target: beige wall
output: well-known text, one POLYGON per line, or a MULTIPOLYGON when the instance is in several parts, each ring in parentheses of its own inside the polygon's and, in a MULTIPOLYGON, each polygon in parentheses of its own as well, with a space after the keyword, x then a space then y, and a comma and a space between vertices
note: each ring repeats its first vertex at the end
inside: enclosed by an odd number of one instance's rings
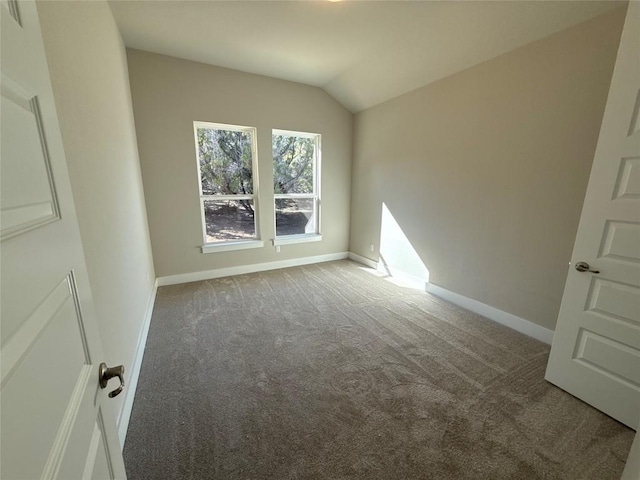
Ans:
POLYGON ((432 283, 549 328, 554 329, 608 90, 625 12, 623 8, 536 42, 355 115, 350 251, 377 260, 381 234, 381 212, 383 202, 428 270, 432 283), (376 248, 372 254, 368 248, 372 242, 376 248))
POLYGON ((128 50, 129 72, 155 268, 158 276, 164 276, 340 252, 345 252, 348 247, 352 122, 352 115, 319 88, 275 79, 136 50, 128 50), (268 241, 264 248, 205 254, 201 253, 202 234, 193 128, 195 120, 255 127, 257 131, 261 212, 260 219, 262 239, 269 240, 274 237, 272 191, 271 128, 322 133, 322 242, 282 246, 279 254, 268 241))
MULTIPOLYGON (((155 279, 151 255, 129 88, 125 49, 107 3, 102 1, 73 2, 44 2, 37 4, 67 160, 80 229, 105 357, 97 360, 113 365, 124 364, 128 383, 138 340, 155 279)), ((116 409, 120 412, 124 394, 114 399, 116 409)))

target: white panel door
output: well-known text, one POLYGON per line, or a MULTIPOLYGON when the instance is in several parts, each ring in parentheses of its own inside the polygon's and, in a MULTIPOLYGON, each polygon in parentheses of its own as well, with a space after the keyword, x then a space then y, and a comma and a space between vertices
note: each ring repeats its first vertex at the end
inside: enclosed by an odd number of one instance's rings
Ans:
POLYGON ((546 374, 546 379, 632 428, 637 430, 640 419, 640 2, 630 2, 620 44, 573 253, 546 374), (578 270, 579 262, 586 262, 594 272, 578 270))
MULTIPOLYGON (((1 146, 0 157, 1 353, 0 416, 1 448, 0 478, 9 480, 28 479, 123 479, 125 474, 114 418, 105 390, 99 388, 98 369, 102 354, 61 138, 38 20, 35 1, 2 0, 0 8, 1 24, 1 146)), ((115 390, 118 381, 113 379, 108 386, 115 390)))

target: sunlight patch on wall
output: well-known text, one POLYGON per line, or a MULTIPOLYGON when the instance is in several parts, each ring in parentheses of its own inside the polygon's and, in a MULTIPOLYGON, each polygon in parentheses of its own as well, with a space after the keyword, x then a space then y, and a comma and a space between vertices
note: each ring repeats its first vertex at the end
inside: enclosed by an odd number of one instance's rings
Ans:
POLYGON ((380 258, 378 265, 378 270, 391 276, 404 283, 410 284, 412 287, 424 290, 429 281, 429 271, 385 203, 383 203, 381 217, 380 258))

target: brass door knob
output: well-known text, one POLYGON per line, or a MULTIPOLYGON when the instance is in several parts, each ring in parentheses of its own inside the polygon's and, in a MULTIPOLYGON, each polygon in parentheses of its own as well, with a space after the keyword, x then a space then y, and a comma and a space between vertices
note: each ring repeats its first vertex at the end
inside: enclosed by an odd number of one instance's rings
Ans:
POLYGON ((122 365, 117 366, 113 367, 108 367, 104 362, 99 365, 99 384, 102 389, 106 388, 108 382, 111 378, 118 377, 120 381, 120 385, 116 389, 108 393, 109 398, 112 398, 116 396, 121 393, 124 388, 125 384, 124 379, 124 366, 122 365))

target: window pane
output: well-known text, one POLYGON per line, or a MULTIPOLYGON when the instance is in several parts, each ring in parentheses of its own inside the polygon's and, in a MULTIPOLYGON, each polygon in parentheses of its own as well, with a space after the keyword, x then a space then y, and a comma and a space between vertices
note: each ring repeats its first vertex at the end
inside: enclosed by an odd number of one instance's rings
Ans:
POLYGON ((206 230, 207 243, 217 242, 231 240, 242 240, 255 239, 255 229, 253 200, 228 200, 222 201, 204 200, 204 206, 206 230))
POLYGON ((210 128, 197 128, 197 145, 203 195, 211 195, 253 194, 252 173, 252 133, 210 128))
POLYGON ((274 193, 279 194, 302 193, 314 193, 314 161, 316 141, 314 138, 300 137, 274 134, 272 138, 274 185, 274 193))
POLYGON ((281 236, 311 233, 316 233, 315 210, 314 212, 315 199, 309 198, 302 199, 275 199, 276 219, 276 236, 281 236))

